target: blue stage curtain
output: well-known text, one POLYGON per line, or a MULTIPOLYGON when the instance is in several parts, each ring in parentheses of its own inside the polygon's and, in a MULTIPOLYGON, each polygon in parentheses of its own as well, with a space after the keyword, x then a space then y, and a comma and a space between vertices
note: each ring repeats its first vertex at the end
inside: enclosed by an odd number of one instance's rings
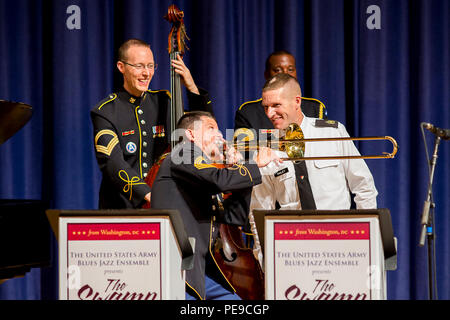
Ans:
MULTIPOLYGON (((197 84, 210 91, 220 129, 234 128, 234 112, 243 102, 260 98, 265 59, 272 51, 283 49, 292 52, 297 59, 298 76, 305 96, 318 98, 327 105, 328 117, 344 123, 352 136, 371 136, 390 135, 397 139, 400 149, 394 160, 367 160, 379 192, 378 207, 390 208, 395 234, 398 238, 398 270, 388 272, 388 299, 428 299, 427 249, 418 247, 421 213, 426 194, 428 171, 419 124, 424 121, 446 129, 450 126, 450 2, 446 0, 231 0, 159 1, 135 0, 0 0, 0 99, 24 102, 33 106, 33 117, 27 125, 0 147, 0 199, 43 199, 49 201, 53 209, 97 209, 100 174, 95 158, 89 111, 94 105, 121 85, 121 78, 115 67, 117 47, 128 38, 142 38, 150 43, 159 66, 151 85, 152 89, 169 89, 169 60, 167 52, 167 37, 170 26, 163 18, 170 4, 175 3, 184 11, 187 32, 191 40, 185 58, 197 84), (367 9, 374 4, 379 10, 379 29, 371 29, 373 12, 367 9), (79 29, 72 17, 77 8, 80 14, 79 29)), ((450 262, 450 149, 448 141, 441 141, 434 182, 437 277, 439 299, 450 299, 450 280, 448 273, 450 262)), ((0 286, 0 299, 57 299, 57 248, 53 242, 53 267, 34 270, 21 279, 9 280, 0 286)), ((360 142, 359 147, 364 154, 375 152, 372 146, 360 142)), ((430 153, 434 143, 433 134, 426 132, 430 153)))

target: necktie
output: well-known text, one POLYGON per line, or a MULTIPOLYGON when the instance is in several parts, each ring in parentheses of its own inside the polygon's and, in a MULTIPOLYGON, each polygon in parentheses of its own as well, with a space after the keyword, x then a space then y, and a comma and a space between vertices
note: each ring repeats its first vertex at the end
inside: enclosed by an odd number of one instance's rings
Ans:
POLYGON ((298 161, 294 162, 294 166, 300 198, 301 205, 303 210, 315 210, 316 206, 309 181, 308 176, 307 169, 304 161, 298 161))

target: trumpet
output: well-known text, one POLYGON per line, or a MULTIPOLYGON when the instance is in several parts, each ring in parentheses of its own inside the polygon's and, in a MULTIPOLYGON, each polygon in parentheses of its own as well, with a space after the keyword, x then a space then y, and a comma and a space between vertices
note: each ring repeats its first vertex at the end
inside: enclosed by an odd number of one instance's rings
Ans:
MULTIPOLYGON (((393 137, 389 136, 356 137, 342 137, 320 138, 304 138, 303 133, 297 124, 290 124, 286 131, 285 138, 277 140, 268 140, 264 142, 264 146, 286 152, 288 158, 281 158, 281 160, 297 161, 306 160, 319 160, 342 159, 385 159, 394 158, 398 150, 398 143, 393 137), (339 141, 375 141, 377 140, 385 140, 391 142, 392 146, 392 151, 373 155, 360 155, 338 156, 323 156, 305 157, 305 143, 316 142, 339 141)), ((248 142, 238 142, 233 144, 233 147, 238 151, 245 151, 258 150, 262 145, 255 145, 248 142)))

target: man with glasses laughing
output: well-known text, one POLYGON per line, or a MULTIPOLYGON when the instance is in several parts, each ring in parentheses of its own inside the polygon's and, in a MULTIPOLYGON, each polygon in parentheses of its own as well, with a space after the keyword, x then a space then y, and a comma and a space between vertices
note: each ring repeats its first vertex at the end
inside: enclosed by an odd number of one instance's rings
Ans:
MULTIPOLYGON (((144 180, 153 163, 168 149, 170 142, 170 93, 165 90, 152 91, 148 89, 157 67, 149 44, 139 39, 130 39, 121 45, 118 51, 117 67, 123 76, 123 88, 99 102, 91 111, 91 117, 93 124, 95 153, 102 175, 99 198, 99 208, 104 209, 139 208, 151 199, 151 189, 144 180)), ((212 106, 206 91, 197 87, 189 70, 184 63, 180 56, 170 62, 187 90, 188 104, 191 110, 199 110, 212 112, 212 106)))

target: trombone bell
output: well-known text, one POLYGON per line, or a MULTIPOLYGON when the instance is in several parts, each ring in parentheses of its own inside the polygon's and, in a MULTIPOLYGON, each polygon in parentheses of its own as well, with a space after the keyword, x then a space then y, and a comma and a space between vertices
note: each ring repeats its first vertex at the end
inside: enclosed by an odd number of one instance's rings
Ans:
POLYGON ((289 140, 290 142, 280 146, 280 151, 285 151, 289 159, 300 158, 304 157, 305 148, 304 137, 303 133, 300 127, 295 123, 291 123, 286 130, 285 134, 285 138, 283 141, 289 140))

